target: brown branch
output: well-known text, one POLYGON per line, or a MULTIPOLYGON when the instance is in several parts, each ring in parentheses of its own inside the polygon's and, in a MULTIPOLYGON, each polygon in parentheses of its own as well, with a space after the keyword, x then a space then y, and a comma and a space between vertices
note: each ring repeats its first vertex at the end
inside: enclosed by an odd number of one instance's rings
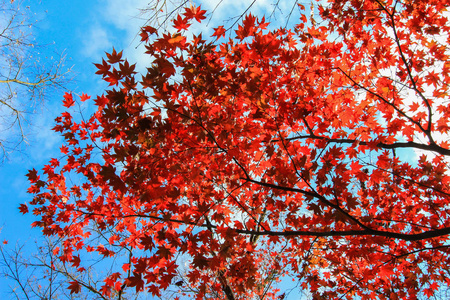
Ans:
POLYGON ((359 230, 351 230, 335 231, 333 230, 321 232, 317 231, 261 231, 257 232, 248 230, 242 230, 236 229, 235 232, 242 234, 249 234, 265 236, 299 237, 302 236, 325 237, 331 237, 335 236, 339 237, 352 236, 378 236, 408 241, 418 241, 437 237, 444 236, 450 234, 450 227, 447 227, 439 229, 431 230, 416 234, 405 234, 401 233, 377 230, 373 229, 359 230))
MULTIPOLYGON (((293 237, 309 236, 316 237, 335 237, 358 236, 378 236, 408 241, 418 241, 443 236, 450 234, 450 227, 446 227, 442 228, 429 230, 414 234, 410 234, 386 231, 378 230, 365 227, 367 229, 359 230, 344 230, 340 231, 332 230, 325 231, 303 230, 289 231, 291 230, 277 231, 268 230, 260 231, 241 229, 237 229, 230 227, 230 229, 240 234, 260 236, 270 236, 293 237)), ((189 225, 211 229, 215 229, 219 226, 212 224, 198 224, 198 222, 188 222, 176 219, 166 219, 162 217, 140 214, 135 214, 133 215, 111 216, 113 218, 133 218, 138 217, 157 220, 167 222, 189 225)), ((87 213, 77 210, 79 212, 91 216, 105 217, 101 214, 87 213)))
POLYGON ((318 199, 321 203, 329 207, 333 208, 337 210, 347 217, 351 221, 352 221, 357 225, 367 230, 371 229, 358 220, 358 219, 351 215, 341 207, 337 204, 332 203, 322 195, 314 191, 308 191, 301 189, 281 186, 274 184, 258 181, 251 179, 247 174, 247 178, 241 178, 241 179, 263 186, 271 188, 285 191, 290 192, 300 193, 307 196, 318 199))
MULTIPOLYGON (((383 149, 391 149, 408 148, 412 148, 436 152, 442 155, 450 156, 450 150, 439 146, 435 144, 430 144, 428 145, 410 141, 408 142, 399 142, 391 144, 379 143, 375 144, 375 148, 376 147, 383 149)), ((302 135, 284 139, 289 140, 308 139, 308 138, 321 140, 325 140, 329 143, 350 144, 357 143, 358 145, 369 146, 370 142, 361 141, 354 139, 342 139, 330 138, 322 136, 319 136, 312 134, 308 135, 302 135)), ((280 142, 279 138, 271 141, 272 142, 280 142)))
MULTIPOLYGON (((227 298, 227 300, 235 300, 235 299, 234 295, 225 275, 225 273, 222 269, 217 272, 218 274, 218 278, 222 287, 222 289, 225 294, 227 298)), ((205 217, 206 225, 212 236, 213 232, 213 228, 215 229, 216 227, 212 225, 210 221, 206 215, 205 217)), ((210 250, 213 255, 214 258, 218 255, 212 250, 210 250)))
POLYGON ((15 83, 27 86, 38 86, 44 84, 48 82, 53 82, 51 81, 59 77, 57 76, 59 75, 51 75, 53 76, 48 76, 39 80, 40 81, 32 82, 19 80, 15 78, 12 79, 0 80, 0 83, 7 83, 7 84, 11 83, 15 83))

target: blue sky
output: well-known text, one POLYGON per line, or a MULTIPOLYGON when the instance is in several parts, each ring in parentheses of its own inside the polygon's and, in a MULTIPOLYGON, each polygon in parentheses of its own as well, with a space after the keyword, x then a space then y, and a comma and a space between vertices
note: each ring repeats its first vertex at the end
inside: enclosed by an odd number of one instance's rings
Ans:
MULTIPOLYGON (((66 67, 71 67, 72 71, 67 75, 71 80, 66 87, 75 93, 86 93, 90 95, 100 94, 106 86, 95 73, 95 67, 92 62, 100 62, 105 51, 111 51, 113 44, 117 49, 131 48, 132 38, 130 32, 138 33, 140 20, 132 17, 131 13, 139 14, 135 7, 131 8, 132 4, 138 5, 138 1, 132 1, 126 2, 129 7, 123 11, 125 15, 120 18, 109 18, 115 13, 102 8, 109 2, 120 2, 118 1, 58 1, 50 0, 38 4, 29 2, 30 10, 35 13, 39 21, 33 32, 38 44, 46 46, 42 50, 45 57, 57 56, 59 52, 65 55, 66 67), (129 19, 129 28, 123 28, 124 19, 129 19)), ((22 243, 28 241, 30 233, 33 237, 39 233, 28 229, 31 219, 29 215, 23 216, 17 211, 18 205, 30 200, 26 190, 28 186, 25 176, 27 170, 34 167, 38 169, 52 157, 58 157, 58 149, 61 144, 62 139, 50 129, 54 126, 54 118, 63 111, 61 100, 65 90, 60 90, 48 95, 43 108, 27 118, 32 125, 29 130, 29 144, 22 153, 14 153, 10 155, 8 160, 1 165, 0 180, 0 226, 2 226, 1 239, 13 243, 17 240, 22 243)), ((140 5, 145 5, 143 0, 140 5)))
MULTIPOLYGON (((93 63, 100 62, 106 51, 111 51, 113 46, 118 50, 124 50, 125 55, 131 63, 138 62, 138 68, 144 68, 148 59, 140 53, 144 52, 137 48, 139 28, 145 23, 145 16, 140 15, 139 8, 144 8, 150 0, 99 0, 95 1, 79 0, 66 1, 52 0, 44 1, 24 1, 23 6, 29 6, 30 11, 36 15, 32 18, 39 20, 33 31, 37 44, 46 45, 41 50, 43 56, 49 58, 62 53, 65 57, 67 67, 71 67, 71 71, 67 76, 73 80, 66 85, 67 89, 77 94, 85 93, 94 97, 104 91, 107 86, 95 73, 96 69, 93 63)), ((64 89, 48 94, 44 107, 28 118, 32 125, 29 130, 29 145, 20 153, 12 153, 7 161, 0 165, 0 241, 7 240, 10 248, 17 244, 25 245, 25 251, 30 253, 35 251, 35 241, 40 239, 40 230, 30 228, 30 224, 34 221, 31 214, 23 215, 18 211, 18 206, 31 200, 26 191, 29 186, 25 176, 29 169, 35 168, 39 170, 53 157, 58 158, 62 139, 50 129, 54 126, 54 118, 64 111, 62 104, 64 89)), ((203 30, 204 36, 212 33, 212 28, 218 26, 218 22, 232 25, 235 19, 230 19, 230 13, 240 14, 253 1, 246 0, 242 1, 225 1, 215 12, 207 27, 193 29, 197 31, 203 30)), ((268 8, 273 9, 269 2, 262 0, 253 5, 253 13, 259 14, 268 8)), ((204 1, 202 8, 212 11, 219 1, 204 1)), ((0 296, 7 295, 7 285, 0 280, 0 296)), ((280 1, 280 8, 289 11, 285 6, 280 1)))

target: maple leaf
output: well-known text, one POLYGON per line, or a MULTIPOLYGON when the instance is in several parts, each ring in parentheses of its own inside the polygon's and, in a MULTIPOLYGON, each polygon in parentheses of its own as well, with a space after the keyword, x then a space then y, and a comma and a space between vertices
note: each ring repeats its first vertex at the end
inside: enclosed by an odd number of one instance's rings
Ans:
POLYGON ((145 237, 141 237, 141 242, 144 247, 145 250, 152 250, 152 249, 154 246, 153 238, 150 236, 143 236, 145 237))
POLYGON ((193 260, 193 264, 196 268, 203 269, 207 267, 209 262, 204 256, 195 256, 193 260))
POLYGON ((73 99, 72 94, 68 93, 65 93, 64 96, 63 105, 68 108, 74 105, 75 101, 73 99))
POLYGON ((146 26, 142 28, 142 31, 144 31, 150 34, 154 34, 157 33, 157 29, 153 28, 155 27, 150 26, 146 26))
POLYGON ((157 33, 157 29, 151 26, 146 26, 142 28, 140 33, 141 41, 145 42, 148 41, 150 35, 157 33))
POLYGON ((60 149, 61 153, 66 154, 68 153, 69 149, 68 147, 63 145, 60 149))
POLYGON ((107 76, 105 75, 108 74, 110 68, 111 68, 110 64, 108 64, 103 58, 102 60, 102 64, 93 64, 97 67, 98 71, 95 73, 103 76, 107 76))
POLYGON ((195 18, 198 22, 202 22, 200 21, 207 18, 204 16, 206 12, 206 10, 201 10, 201 7, 199 6, 197 7, 195 7, 185 8, 184 16, 185 16, 187 20, 195 18))
POLYGON ((136 72, 134 72, 135 68, 135 64, 131 65, 129 65, 128 61, 126 61, 122 64, 121 62, 119 65, 120 72, 122 76, 122 77, 126 77, 130 76, 136 72))
POLYGON ((186 40, 186 37, 183 36, 179 34, 177 34, 173 36, 174 37, 170 39, 167 41, 171 44, 184 44, 186 40))
POLYGON ((95 104, 100 107, 104 107, 109 101, 110 100, 106 97, 102 96, 98 96, 95 101, 95 104))
MULTIPOLYGON (((125 186, 123 182, 120 177, 116 175, 115 171, 115 167, 111 165, 106 165, 108 166, 102 166, 102 167, 99 173, 103 178, 111 184, 113 185, 116 190, 120 190, 125 189, 125 186)), ((104 247, 100 247, 99 249, 102 249, 102 252, 105 256, 109 256, 109 251, 105 249, 103 252, 104 247)))
POLYGON ((108 62, 109 64, 113 64, 118 63, 123 61, 122 57, 122 53, 123 51, 118 52, 113 48, 112 52, 110 53, 106 53, 107 59, 108 57, 108 62))
POLYGON ((256 17, 251 14, 248 14, 244 19, 242 24, 236 32, 237 36, 241 39, 250 36, 254 33, 256 22, 256 17))
POLYGON ((81 97, 80 95, 80 99, 82 102, 86 101, 91 98, 91 97, 86 94, 82 93, 81 97))
POLYGON ((225 37, 226 29, 222 26, 220 26, 214 29, 214 34, 211 36, 216 37, 218 38, 218 39, 222 37, 225 37))
POLYGON ((128 272, 130 269, 130 264, 125 264, 121 266, 123 267, 122 268, 124 272, 128 272))
POLYGON ((114 85, 118 85, 120 80, 122 76, 117 70, 116 71, 114 68, 112 72, 107 72, 109 73, 105 75, 104 80, 108 82, 110 86, 114 85))
POLYGON ((145 31, 141 31, 139 35, 140 35, 142 43, 143 42, 147 42, 149 38, 149 34, 145 31))
POLYGON ((187 30, 190 26, 191 24, 188 23, 189 18, 182 18, 179 14, 176 19, 173 20, 174 26, 174 28, 178 30, 179 31, 183 30, 187 30))
POLYGON ((170 249, 163 246, 162 247, 158 247, 158 249, 156 253, 158 255, 162 257, 163 258, 169 258, 172 254, 170 249))
POLYGON ((31 171, 30 169, 26 175, 27 176, 29 181, 33 183, 37 181, 39 178, 40 177, 36 174, 39 172, 33 168, 31 171))
POLYGON ((137 293, 138 292, 142 290, 143 290, 144 285, 144 281, 142 279, 140 275, 136 274, 133 276, 131 276, 126 279, 126 282, 127 286, 131 287, 135 287, 137 293))
POLYGON ((28 206, 25 204, 21 204, 20 203, 19 210, 22 214, 24 214, 28 213, 28 206))
POLYGON ((81 261, 79 256, 74 256, 71 262, 74 267, 78 268, 80 264, 81 261))
POLYGON ((70 284, 68 288, 70 290, 70 294, 78 294, 81 290, 81 284, 80 286, 79 282, 75 281, 68 282, 70 283, 70 284))

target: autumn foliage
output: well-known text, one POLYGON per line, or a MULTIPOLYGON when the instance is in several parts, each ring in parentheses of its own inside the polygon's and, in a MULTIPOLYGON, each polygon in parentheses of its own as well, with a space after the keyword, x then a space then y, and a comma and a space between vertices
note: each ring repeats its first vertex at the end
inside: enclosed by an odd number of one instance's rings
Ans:
MULTIPOLYGON (((393 1, 331 0, 327 4, 316 5, 314 14, 301 7, 306 12, 292 29, 272 29, 265 19, 247 15, 233 33, 219 26, 210 39, 187 32, 191 23, 204 19, 205 10, 189 8, 174 20, 174 33, 161 33, 151 27, 142 28, 141 38, 153 62, 144 74, 136 74, 135 67, 114 50, 97 66, 98 72, 112 87, 94 100, 98 110, 88 119, 79 118, 75 112, 63 112, 54 129, 65 137, 61 158, 51 160, 40 175, 33 169, 29 173, 32 212, 39 219, 33 224, 42 228, 44 234, 61 237, 63 244, 59 259, 83 271, 83 257, 89 252, 124 261, 105 280, 104 295, 130 288, 158 294, 170 287, 197 298, 234 299, 281 299, 284 292, 273 283, 284 275, 295 280, 315 298, 414 299, 419 295, 428 296, 449 284, 450 178, 447 159, 450 155, 450 146, 447 140, 450 127, 449 90, 450 75, 448 1, 438 0, 393 1)), ((67 94, 63 103, 69 107, 80 101, 67 94)), ((81 288, 75 280, 70 287, 75 293, 81 288)))

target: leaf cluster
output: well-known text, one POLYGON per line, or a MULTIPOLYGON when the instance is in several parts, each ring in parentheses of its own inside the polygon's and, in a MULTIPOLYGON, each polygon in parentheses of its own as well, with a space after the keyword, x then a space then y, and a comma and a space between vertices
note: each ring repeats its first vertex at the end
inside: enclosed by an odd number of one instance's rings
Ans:
MULTIPOLYGON (((269 30, 266 20, 248 14, 229 41, 207 40, 200 35, 189 37, 185 31, 194 20, 201 21, 205 12, 199 8, 189 8, 173 21, 176 33, 162 33, 147 25, 140 34, 153 63, 138 79, 131 64, 114 50, 96 67, 111 88, 95 100, 98 109, 89 120, 78 122, 66 111, 57 120, 55 130, 65 137, 64 160, 54 160, 44 168, 44 176, 30 170, 33 213, 44 233, 64 238, 64 261, 74 264, 77 251, 95 252, 105 257, 113 257, 126 248, 131 259, 105 283, 105 288, 145 290, 157 295, 175 285, 182 295, 191 294, 196 298, 237 299, 276 299, 280 294, 273 283, 284 275, 292 276, 316 298, 413 299, 421 294, 430 296, 443 284, 448 285, 450 177, 447 160, 450 150, 447 141, 450 117, 448 107, 448 40, 450 32, 446 1, 357 1, 335 0, 319 6, 320 20, 304 16, 295 28, 269 30), (188 266, 181 272, 181 261, 188 266), (80 183, 69 180, 73 175, 80 183)), ((223 27, 218 27, 212 38, 224 36, 223 27)), ((72 99, 66 96, 67 107, 72 99)))

